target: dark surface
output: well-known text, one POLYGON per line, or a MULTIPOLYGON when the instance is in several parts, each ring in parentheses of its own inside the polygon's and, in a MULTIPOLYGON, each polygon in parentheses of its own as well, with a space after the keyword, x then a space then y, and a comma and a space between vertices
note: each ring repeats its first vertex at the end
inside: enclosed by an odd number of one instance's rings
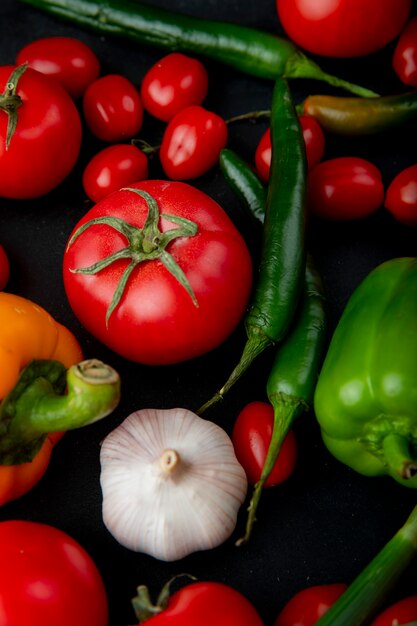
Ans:
MULTIPOLYGON (((108 593, 111 617, 110 626, 125 626, 135 621, 130 601, 138 584, 147 584, 155 595, 170 576, 186 571, 202 579, 221 581, 238 589, 254 603, 267 626, 271 626, 276 614, 293 593, 307 585, 341 581, 350 582, 406 519, 415 501, 415 491, 407 490, 390 480, 365 478, 336 462, 324 447, 312 413, 305 416, 294 426, 299 445, 299 459, 296 471, 285 485, 265 492, 259 509, 257 525, 249 546, 237 548, 232 540, 215 550, 192 555, 180 562, 164 563, 120 547, 104 527, 101 518, 99 442, 133 410, 147 406, 167 408, 177 405, 196 410, 224 381, 238 359, 245 334, 240 327, 221 348, 195 361, 171 367, 151 368, 127 362, 100 345, 78 324, 67 303, 61 277, 62 254, 69 234, 76 222, 90 206, 81 187, 81 171, 89 158, 101 145, 85 131, 82 153, 74 172, 60 187, 44 198, 24 202, 0 200, 0 240, 10 256, 12 272, 8 290, 36 301, 77 335, 87 357, 96 356, 113 365, 122 376, 123 392, 121 404, 109 418, 85 429, 67 434, 56 448, 47 474, 30 493, 0 510, 0 520, 21 519, 49 523, 69 533, 87 549, 102 573, 108 593)), ((343 224, 310 222, 309 243, 321 270, 328 297, 330 328, 334 327, 352 290, 373 267, 387 259, 402 255, 417 256, 416 230, 401 226, 383 208, 367 220, 343 224)), ((138 85, 145 72, 164 52, 157 49, 143 48, 90 34, 11 0, 2 0, 0 7, 0 47, 2 64, 13 63, 18 49, 36 37, 62 34, 78 37, 92 46, 102 62, 102 73, 121 72, 138 85)), ((325 157, 352 155, 367 157, 381 168, 386 185, 399 170, 415 162, 416 126, 368 139, 328 138, 325 157)), ((205 106, 226 117, 269 106, 272 84, 208 63, 211 87, 205 106)), ((231 20, 280 33, 273 0, 262 0, 242 6, 237 0, 159 0, 156 4, 208 18, 231 20)), ((405 90, 391 70, 392 44, 380 53, 356 61, 320 59, 324 69, 386 94, 405 90)), ((249 400, 264 399, 270 355, 265 355, 232 391, 222 405, 207 415, 230 432, 236 414, 249 400)), ((216 199, 229 213, 253 246, 236 201, 218 171, 214 170, 192 183, 216 199)), ((231 126, 229 146, 250 160, 266 127, 264 123, 231 126)), ((291 83, 297 103, 309 93, 332 93, 325 85, 306 81, 291 83)), ((395 599, 414 591, 417 571, 415 562, 389 599, 395 599)), ((147 117, 139 136, 155 144, 160 139, 163 125, 147 117)), ((151 177, 162 176, 156 160, 151 166, 151 177)), ((234 538, 243 530, 243 510, 234 538)))

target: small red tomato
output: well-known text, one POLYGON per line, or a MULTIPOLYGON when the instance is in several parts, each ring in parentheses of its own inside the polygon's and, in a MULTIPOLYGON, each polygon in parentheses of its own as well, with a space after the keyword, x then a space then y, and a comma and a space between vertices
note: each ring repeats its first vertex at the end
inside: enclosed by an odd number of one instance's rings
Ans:
MULTIPOLYGON (((274 417, 274 408, 267 402, 254 401, 246 405, 239 414, 235 422, 232 433, 232 439, 236 456, 246 473, 249 483, 253 485, 259 480, 272 436, 274 417)), ((266 487, 274 486, 283 482, 291 475, 295 467, 297 458, 297 446, 294 433, 290 429, 283 442, 279 455, 272 471, 264 485, 266 487)))
MULTIPOLYGON (((302 115, 299 118, 304 138, 308 168, 310 169, 320 162, 323 156, 325 148, 325 137, 322 129, 319 123, 312 116, 302 115)), ((255 152, 255 167, 261 179, 265 182, 269 181, 271 158, 271 142, 270 129, 267 129, 260 141, 255 152)))
POLYGON ((9 279, 10 271, 10 267, 8 257, 3 246, 0 243, 0 291, 4 290, 6 286, 9 279))
POLYGON ((85 168, 83 174, 82 181, 84 190, 86 194, 93 202, 97 202, 112 192, 117 190, 132 183, 141 181, 148 177, 148 159, 144 152, 132 144, 115 144, 105 148, 93 156, 85 168))
POLYGON ((201 105, 206 96, 208 89, 208 74, 203 64, 196 59, 180 53, 174 52, 164 57, 148 70, 143 79, 141 86, 141 96, 144 108, 152 115, 158 119, 167 122, 173 118, 180 110, 192 105, 201 105))
POLYGON ((347 589, 347 585, 343 583, 333 583, 335 584, 320 585, 312 586, 302 590, 295 594, 284 607, 274 622, 274 626, 313 626, 319 619, 336 601, 343 593, 347 589))
POLYGON ((407 23, 400 35, 395 48, 392 62, 394 70, 401 81, 405 84, 413 87, 417 87, 417 15, 407 23))
POLYGON ((309 52, 320 55, 335 57, 356 57, 369 54, 381 49, 398 35, 409 16, 412 0, 275 0, 280 22, 290 39, 309 52))
POLYGON ((168 124, 163 136, 160 152, 160 158, 162 166, 167 176, 173 180, 185 180, 195 178, 203 174, 217 163, 221 150, 226 146, 228 133, 226 122, 219 116, 196 104, 178 112, 168 124))
POLYGON ((372 622, 370 626, 392 626, 405 624, 417 621, 417 595, 413 595, 405 598, 397 602, 385 610, 372 622))
POLYGON ((320 163, 311 170, 308 179, 308 202, 309 210, 316 216, 331 220, 350 220, 363 218, 374 212, 382 205, 384 198, 384 187, 381 174, 377 167, 365 159, 354 157, 338 157, 320 163))
POLYGON ((28 44, 19 51, 15 62, 19 65, 27 62, 30 67, 57 80, 73 98, 78 98, 83 94, 88 85, 96 79, 100 72, 100 64, 98 58, 90 47, 76 38, 55 36, 38 39, 28 44))
POLYGON ((116 74, 108 74, 92 82, 84 93, 83 102, 83 110, 86 123, 93 134, 103 141, 115 142, 134 137, 141 128, 143 120, 143 107, 139 93, 131 81, 123 76, 116 74))
POLYGON ((387 189, 385 199, 385 206, 398 221, 412 227, 417 227, 417 163, 403 170, 392 180, 387 189))

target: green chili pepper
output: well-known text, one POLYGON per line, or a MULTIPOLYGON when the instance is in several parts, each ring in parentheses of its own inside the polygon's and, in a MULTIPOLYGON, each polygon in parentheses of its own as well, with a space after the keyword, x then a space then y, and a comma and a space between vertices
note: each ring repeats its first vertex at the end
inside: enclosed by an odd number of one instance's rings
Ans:
POLYGON ((417 488, 417 258, 397 258, 383 263, 368 274, 351 296, 334 333, 323 366, 316 389, 314 405, 324 442, 334 456, 358 472, 368 476, 389 475, 404 486, 417 488))
POLYGON ((213 21, 173 12, 158 7, 154 7, 131 0, 21 0, 21 1, 59 17, 91 29, 101 34, 123 37, 142 44, 155 46, 174 51, 182 51, 202 55, 246 73, 260 77, 275 80, 279 77, 317 79, 365 97, 372 97, 376 95, 373 91, 348 82, 326 73, 315 63, 304 55, 288 40, 252 28, 225 22, 213 21))
MULTIPOLYGON (((311 256, 308 255, 302 300, 288 336, 278 348, 267 383, 267 396, 274 409, 274 426, 270 444, 260 478, 254 488, 250 503, 245 535, 236 542, 238 546, 249 540, 256 517, 256 513, 264 485, 274 466, 285 438, 293 422, 298 416, 312 407, 315 387, 324 351, 326 332, 326 318, 322 283, 311 256)), ((250 166, 230 149, 224 149, 220 156, 221 169, 227 181, 242 203, 247 212, 262 223, 264 219, 266 199, 264 186, 250 166)))
POLYGON ((268 188, 262 246, 257 282, 248 312, 245 317, 247 340, 240 360, 223 387, 206 403, 199 410, 200 414, 221 399, 252 363, 265 349, 281 341, 286 335, 296 310, 301 293, 305 269, 306 169, 305 145, 301 129, 287 81, 280 79, 275 84, 272 101, 271 126, 271 136, 272 156, 270 182, 268 188))
POLYGON ((388 542, 376 556, 351 584, 348 588, 317 622, 314 626, 362 626, 369 623, 369 620, 386 599, 388 593, 396 584, 401 576, 415 556, 417 548, 417 505, 404 524, 388 542))
POLYGON ((371 99, 319 95, 309 96, 300 107, 305 114, 314 117, 326 131, 344 135, 366 135, 375 134, 399 126, 416 119, 417 115, 417 91, 397 95, 385 96, 371 99))

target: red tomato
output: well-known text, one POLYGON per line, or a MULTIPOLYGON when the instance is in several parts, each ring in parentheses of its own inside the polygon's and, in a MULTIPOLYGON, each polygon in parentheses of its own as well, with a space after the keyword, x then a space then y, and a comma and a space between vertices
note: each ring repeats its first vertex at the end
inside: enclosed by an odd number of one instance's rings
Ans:
POLYGON ((401 33, 395 48, 393 56, 393 68, 400 80, 405 84, 413 87, 417 87, 417 15, 408 22, 401 33))
POLYGON ((148 70, 143 79, 141 86, 141 96, 144 107, 150 114, 159 119, 166 122, 170 120, 181 110, 189 106, 202 104, 207 94, 208 88, 208 74, 203 64, 199 61, 183 54, 174 52, 164 57, 148 70))
MULTIPOLYGON (((301 115, 299 119, 301 125, 306 151, 306 155, 308 167, 310 169, 320 162, 323 156, 325 148, 325 137, 322 129, 319 123, 311 116, 305 115, 301 115)), ((271 142, 270 129, 267 129, 260 141, 255 152, 255 163, 256 169, 260 177, 264 182, 268 182, 269 178, 271 161, 271 142)))
POLYGON ((302 590, 294 595, 284 607, 274 622, 274 626, 313 626, 324 613, 331 607, 347 588, 347 585, 343 583, 334 583, 336 584, 321 585, 313 586, 302 590))
POLYGON ((397 220, 409 226, 417 227, 417 163, 405 169, 395 176, 387 188, 385 199, 385 206, 397 220))
MULTIPOLYGON (((20 97, 22 104, 18 109, 17 126, 7 150, 6 145, 8 115, 0 109, 0 197, 19 199, 35 198, 44 195, 56 187, 63 181, 73 168, 77 160, 81 144, 81 124, 79 115, 73 101, 65 90, 54 80, 28 67, 17 82, 16 95, 20 97)), ((15 66, 1 66, 0 71, 0 91, 4 93, 15 66)))
POLYGON ((10 266, 9 262, 8 257, 3 246, 0 243, 0 291, 4 290, 6 286, 9 279, 10 271, 10 266))
POLYGON ((200 106, 195 105, 185 108, 175 115, 169 123, 164 133, 160 150, 160 160, 166 175, 173 180, 185 180, 195 178, 203 174, 216 164, 221 151, 226 146, 228 133, 225 121, 219 116, 200 106))
MULTIPOLYGON (((234 329, 244 313, 251 287, 252 271, 250 254, 244 241, 234 225, 220 206, 203 192, 185 183, 166 181, 145 181, 130 186, 150 194, 157 204, 159 211, 158 227, 161 232, 151 232, 144 244, 151 247, 149 254, 155 259, 139 263, 131 274, 118 306, 113 310, 106 324, 106 314, 120 280, 130 262, 130 258, 123 257, 95 274, 77 274, 74 270, 86 267, 125 248, 128 244, 124 226, 124 234, 106 224, 91 225, 67 248, 64 257, 64 283, 69 302, 82 324, 101 341, 115 351, 131 360, 156 365, 180 362, 202 354, 219 345, 234 329), (163 252, 163 232, 182 227, 174 221, 177 217, 189 220, 197 226, 197 233, 193 236, 183 235, 169 241, 165 251, 180 269, 195 297, 167 268, 157 255, 163 252), (151 248, 160 243, 161 250, 151 248)), ((76 229, 91 219, 107 216, 119 218, 141 229, 148 215, 148 206, 143 198, 132 190, 120 190, 101 200, 77 224, 76 229)), ((136 260, 144 249, 139 232, 135 229, 131 243, 131 253, 136 260)))
POLYGON ((195 582, 179 590, 170 597, 167 607, 160 613, 146 620, 153 626, 214 626, 263 626, 262 620, 254 607, 246 597, 231 587, 221 583, 213 582, 195 582))
POLYGON ((98 58, 89 46, 76 38, 55 36, 38 39, 25 46, 19 51, 16 61, 18 65, 28 63, 30 67, 57 80, 73 98, 78 98, 83 94, 88 85, 96 79, 100 72, 100 64, 98 58))
POLYGON ((101 140, 109 142, 115 142, 134 137, 141 128, 143 120, 143 107, 139 93, 131 81, 123 76, 116 74, 108 74, 92 82, 88 87, 83 96, 83 110, 86 123, 93 134, 101 140))
POLYGON ((108 612, 106 592, 100 575, 90 556, 75 540, 62 531, 45 524, 26 521, 2 521, 0 525, 0 541, 2 560, 8 566, 0 568, 0 601, 2 626, 21 626, 25 624, 34 626, 108 626, 108 612))
POLYGON ((148 177, 148 159, 144 152, 132 144, 116 144, 105 148, 96 154, 89 162, 84 170, 82 179, 84 190, 87 195, 93 202, 97 202, 110 193, 119 189, 131 183, 143 180, 148 177))
MULTIPOLYGON (((245 406, 236 419, 232 433, 232 440, 237 458, 244 469, 249 483, 253 485, 259 480, 272 435, 274 416, 273 406, 266 402, 254 401, 245 406)), ((295 467, 297 458, 297 445, 294 433, 290 430, 284 440, 277 460, 272 471, 264 485, 266 487, 274 486, 283 482, 291 475, 295 467)))
POLYGON ((384 187, 381 174, 377 167, 365 159, 354 157, 340 157, 321 162, 309 173, 308 182, 308 202, 309 210, 318 217, 333 220, 350 220, 363 218, 374 212, 382 205, 384 198, 384 187))
POLYGON ((405 625, 405 624, 417 621, 417 594, 403 599, 397 602, 378 615, 378 617, 372 622, 370 626, 386 626, 405 625))
POLYGON ((275 0, 280 22, 287 34, 296 44, 312 53, 332 57, 356 57, 370 54, 382 48, 397 36, 408 18, 412 0, 275 0))

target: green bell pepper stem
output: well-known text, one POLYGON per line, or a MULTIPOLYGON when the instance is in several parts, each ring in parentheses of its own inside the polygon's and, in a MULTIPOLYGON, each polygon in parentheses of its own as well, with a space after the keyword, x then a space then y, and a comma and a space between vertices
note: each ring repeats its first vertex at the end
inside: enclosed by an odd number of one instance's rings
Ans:
POLYGON ((31 460, 38 450, 45 437, 48 433, 71 430, 94 422, 104 417, 114 410, 120 400, 120 377, 114 369, 98 360, 90 359, 72 366, 66 371, 61 363, 54 361, 34 361, 24 369, 16 386, 4 399, 0 406, 0 464, 13 464, 31 460))
POLYGON ((90 29, 101 34, 122 37, 144 45, 150 45, 173 51, 180 51, 202 55, 251 75, 274 80, 278 78, 300 78, 317 79, 364 97, 376 97, 375 92, 330 75, 323 71, 288 40, 253 28, 227 22, 208 20, 129 0, 20 0, 25 3, 61 18, 90 29))
POLYGON ((417 548, 417 505, 413 510, 406 522, 351 584, 343 594, 317 622, 315 626, 361 626, 366 623, 373 614, 378 609, 385 599, 388 591, 392 589, 402 574, 415 556, 417 548))

